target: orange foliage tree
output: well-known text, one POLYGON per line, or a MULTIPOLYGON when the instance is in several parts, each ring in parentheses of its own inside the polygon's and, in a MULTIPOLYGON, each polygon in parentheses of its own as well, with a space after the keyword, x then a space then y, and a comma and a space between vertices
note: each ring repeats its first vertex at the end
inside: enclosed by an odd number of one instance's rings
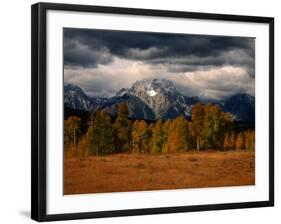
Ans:
POLYGON ((191 145, 190 146, 191 135, 189 131, 187 122, 183 116, 178 116, 172 123, 171 128, 172 130, 169 135, 167 141, 168 147, 168 151, 172 152, 181 151, 181 152, 189 150, 191 145))
POLYGON ((241 149, 239 150, 245 149, 245 133, 243 132, 239 132, 241 133, 238 133, 236 140, 236 149, 241 149))

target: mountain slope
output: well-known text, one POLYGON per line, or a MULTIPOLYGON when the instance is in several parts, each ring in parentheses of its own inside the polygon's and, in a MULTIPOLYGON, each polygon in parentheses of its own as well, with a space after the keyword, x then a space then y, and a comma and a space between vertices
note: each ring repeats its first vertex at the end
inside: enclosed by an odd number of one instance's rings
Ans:
POLYGON ((90 111, 95 110, 101 107, 107 102, 107 98, 91 98, 85 94, 83 90, 78 86, 75 86, 71 84, 67 84, 65 85, 64 86, 64 104, 70 108, 77 110, 79 110, 90 111))
POLYGON ((240 93, 242 94, 237 94, 230 97, 224 101, 223 106, 223 110, 228 112, 234 115, 235 120, 239 121, 250 122, 254 122, 255 120, 255 98, 245 93, 240 93))
MULTIPOLYGON (((177 91, 174 85, 171 81, 164 79, 145 79, 147 80, 136 81, 131 87, 127 89, 122 89, 117 93, 115 98, 121 98, 125 96, 130 99, 130 98, 134 99, 138 98, 147 106, 148 106, 153 113, 156 119, 160 118, 163 119, 171 118, 172 119, 181 114, 185 115, 187 117, 191 115, 191 107, 198 101, 198 97, 187 97, 183 95, 177 91)), ((133 100, 128 100, 131 102, 131 106, 136 107, 133 100)), ((135 118, 139 116, 132 112, 131 116, 135 118)), ((143 119, 149 119, 146 115, 143 119)), ((145 107, 145 112, 147 109, 145 107)), ((151 117, 150 112, 149 115, 151 117)))
POLYGON ((140 119, 155 120, 155 115, 152 109, 142 101, 142 100, 135 96, 126 93, 120 96, 115 96, 109 99, 108 103, 103 108, 113 116, 115 115, 117 111, 117 107, 119 103, 124 102, 127 104, 129 112, 129 117, 133 118, 134 119, 140 119))

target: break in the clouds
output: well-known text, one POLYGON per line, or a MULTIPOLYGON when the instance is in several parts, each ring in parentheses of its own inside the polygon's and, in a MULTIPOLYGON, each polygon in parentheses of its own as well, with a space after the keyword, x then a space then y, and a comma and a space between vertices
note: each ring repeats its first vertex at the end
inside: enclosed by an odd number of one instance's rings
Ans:
POLYGON ((235 37, 182 34, 116 31, 64 28, 64 76, 65 82, 79 85, 89 96, 96 96, 111 97, 122 88, 126 88, 138 80, 152 78, 165 78, 173 81, 179 91, 188 96, 199 96, 203 98, 211 98, 218 99, 242 92, 254 95, 255 83, 255 39, 247 37, 235 37))

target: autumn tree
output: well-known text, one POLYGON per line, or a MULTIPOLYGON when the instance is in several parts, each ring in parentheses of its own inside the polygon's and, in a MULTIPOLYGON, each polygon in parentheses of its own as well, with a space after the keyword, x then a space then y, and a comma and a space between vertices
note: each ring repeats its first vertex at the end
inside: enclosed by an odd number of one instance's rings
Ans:
POLYGON ((196 146, 197 150, 200 150, 202 143, 201 144, 202 138, 202 137, 204 126, 204 119, 205 115, 204 106, 202 103, 196 103, 192 108, 192 120, 193 124, 192 129, 194 132, 196 136, 196 146))
POLYGON ((77 153, 79 157, 83 157, 87 156, 91 154, 91 144, 89 135, 89 131, 88 130, 84 136, 82 136, 82 137, 78 143, 77 147, 78 149, 78 153, 77 153))
POLYGON ((172 130, 167 140, 168 142, 167 141, 169 151, 171 152, 182 151, 180 152, 186 151, 191 149, 191 147, 190 143, 191 137, 188 127, 187 122, 183 116, 179 116, 173 121, 171 126, 172 130))
MULTIPOLYGON (((205 113, 204 122, 203 136, 204 140, 204 145, 206 149, 214 147, 214 148, 218 149, 222 149, 224 145, 224 136, 230 129, 233 123, 233 120, 230 114, 228 113, 223 112, 220 106, 216 104, 207 104, 204 109, 205 113)), ((225 139, 228 140, 230 139, 225 139)))
POLYGON ((132 138, 131 136, 132 142, 132 152, 135 153, 139 152, 140 150, 140 139, 139 126, 139 122, 137 119, 132 125, 132 138))
POLYGON ((204 121, 204 140, 205 148, 207 148, 216 147, 216 148, 221 146, 221 134, 224 134, 222 129, 221 114, 221 110, 219 106, 217 105, 207 104, 205 107, 205 113, 206 115, 204 121))
POLYGON ((231 131, 233 132, 227 132, 225 135, 224 142, 224 146, 222 147, 226 150, 232 150, 236 148, 236 137, 235 132, 231 131))
POLYGON ((142 151, 145 152, 149 152, 151 148, 152 144, 152 139, 154 127, 153 129, 150 129, 146 122, 142 120, 141 123, 140 127, 146 131, 143 132, 142 139, 143 144, 142 151))
POLYGON ((152 143, 153 145, 152 141, 153 131, 155 126, 155 122, 154 124, 153 122, 149 124, 148 127, 147 133, 148 139, 147 137, 146 151, 150 152, 152 148, 152 143))
POLYGON ((151 151, 154 153, 156 153, 161 152, 164 141, 163 131, 162 128, 163 124, 161 120, 157 120, 157 121, 152 132, 152 147, 151 151))
POLYGON ((65 146, 72 146, 73 149, 77 149, 76 148, 78 141, 78 137, 80 133, 79 132, 80 122, 80 118, 75 116, 71 116, 66 120, 64 122, 64 142, 65 146))
POLYGON ((231 132, 229 140, 229 148, 233 150, 234 149, 236 148, 236 137, 235 132, 231 132))
POLYGON ((65 122, 65 145, 77 148, 77 143, 79 149, 78 156, 93 155, 101 155, 116 152, 126 152, 130 151, 136 153, 153 152, 151 153, 184 152, 195 148, 198 150, 213 148, 214 149, 223 149, 227 150, 236 148, 243 149, 245 148, 251 150, 255 148, 255 136, 254 131, 241 132, 236 136, 233 130, 233 119, 231 114, 223 112, 220 106, 215 104, 209 104, 205 105, 198 103, 192 107, 192 120, 188 122, 184 116, 178 116, 173 121, 168 119, 163 123, 161 119, 148 125, 145 120, 135 120, 133 123, 129 118, 129 111, 126 103, 120 103, 117 107, 116 117, 112 118, 105 110, 99 110, 92 114, 90 118, 89 127, 85 135, 81 139, 80 134, 80 119, 76 117, 69 117, 65 122))
POLYGON ((129 151, 129 150, 131 146, 131 122, 128 118, 129 114, 128 108, 126 103, 122 103, 118 104, 116 121, 115 122, 113 126, 114 130, 115 142, 116 150, 120 152, 124 152, 129 151))
POLYGON ((152 145, 152 133, 154 128, 154 126, 152 130, 149 126, 148 126, 145 131, 144 135, 143 135, 144 151, 146 152, 150 152, 152 145))
POLYGON ((203 125, 202 136, 204 143, 204 149, 209 148, 213 145, 214 133, 214 126, 216 125, 218 114, 218 107, 213 107, 213 105, 211 104, 207 104, 204 108, 205 115, 204 118, 203 125))
POLYGON ((187 123, 191 138, 190 141, 191 146, 193 149, 197 149, 197 135, 196 128, 193 122, 192 121, 188 121, 187 123))
POLYGON ((224 139, 223 149, 225 150, 229 150, 230 148, 230 134, 228 133, 226 133, 224 139))
POLYGON ((149 129, 147 123, 143 120, 139 121, 137 120, 133 123, 132 130, 132 152, 135 153, 140 152, 142 153, 148 151, 150 140, 152 136, 152 130, 149 129))
POLYGON ((169 119, 167 119, 164 123, 162 127, 163 141, 161 152, 164 153, 166 153, 170 151, 169 148, 168 139, 170 135, 172 130, 171 131, 172 127, 172 121, 169 119))
POLYGON ((245 148, 248 150, 254 150, 255 148, 255 132, 253 131, 248 130, 246 133, 245 138, 245 148))
POLYGON ((155 122, 154 124, 153 122, 149 124, 148 127, 149 131, 152 133, 155 126, 155 122))
POLYGON ((239 132, 241 133, 238 133, 236 140, 236 149, 245 149, 245 133, 243 132, 239 132))
POLYGON ((113 146, 113 130, 111 122, 111 118, 109 114, 105 111, 104 110, 100 111, 97 111, 94 115, 92 123, 92 126, 89 127, 88 134, 89 138, 90 150, 91 154, 98 155, 106 154, 111 152, 114 150, 113 146))

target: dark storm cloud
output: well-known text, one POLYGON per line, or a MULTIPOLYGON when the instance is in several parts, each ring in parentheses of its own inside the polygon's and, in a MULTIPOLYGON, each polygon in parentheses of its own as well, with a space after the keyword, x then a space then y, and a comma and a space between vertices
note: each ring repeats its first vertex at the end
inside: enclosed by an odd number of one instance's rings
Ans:
POLYGON ((242 65, 251 68, 254 64, 254 58, 255 54, 254 47, 254 38, 216 36, 176 34, 154 33, 119 31, 113 31, 82 29, 65 29, 64 31, 64 53, 66 65, 77 65, 87 67, 95 67, 99 64, 107 64, 112 62, 112 56, 116 56, 132 60, 141 60, 147 63, 174 64, 209 66, 234 65, 237 66, 242 65))
POLYGON ((65 38, 64 41, 64 61, 65 65, 79 66, 84 67, 95 67, 99 64, 107 64, 111 62, 112 62, 112 56, 109 50, 105 47, 100 48, 96 49, 93 49, 88 45, 84 43, 78 41, 74 39, 65 38))
POLYGON ((163 78, 170 79, 183 94, 187 95, 195 95, 207 98, 222 98, 226 96, 240 92, 246 92, 252 95, 255 95, 255 39, 247 37, 237 37, 179 34, 139 32, 64 28, 64 73, 65 81, 74 84, 79 85, 89 96, 102 96, 111 97, 121 88, 126 88, 137 80, 148 78, 163 78))

